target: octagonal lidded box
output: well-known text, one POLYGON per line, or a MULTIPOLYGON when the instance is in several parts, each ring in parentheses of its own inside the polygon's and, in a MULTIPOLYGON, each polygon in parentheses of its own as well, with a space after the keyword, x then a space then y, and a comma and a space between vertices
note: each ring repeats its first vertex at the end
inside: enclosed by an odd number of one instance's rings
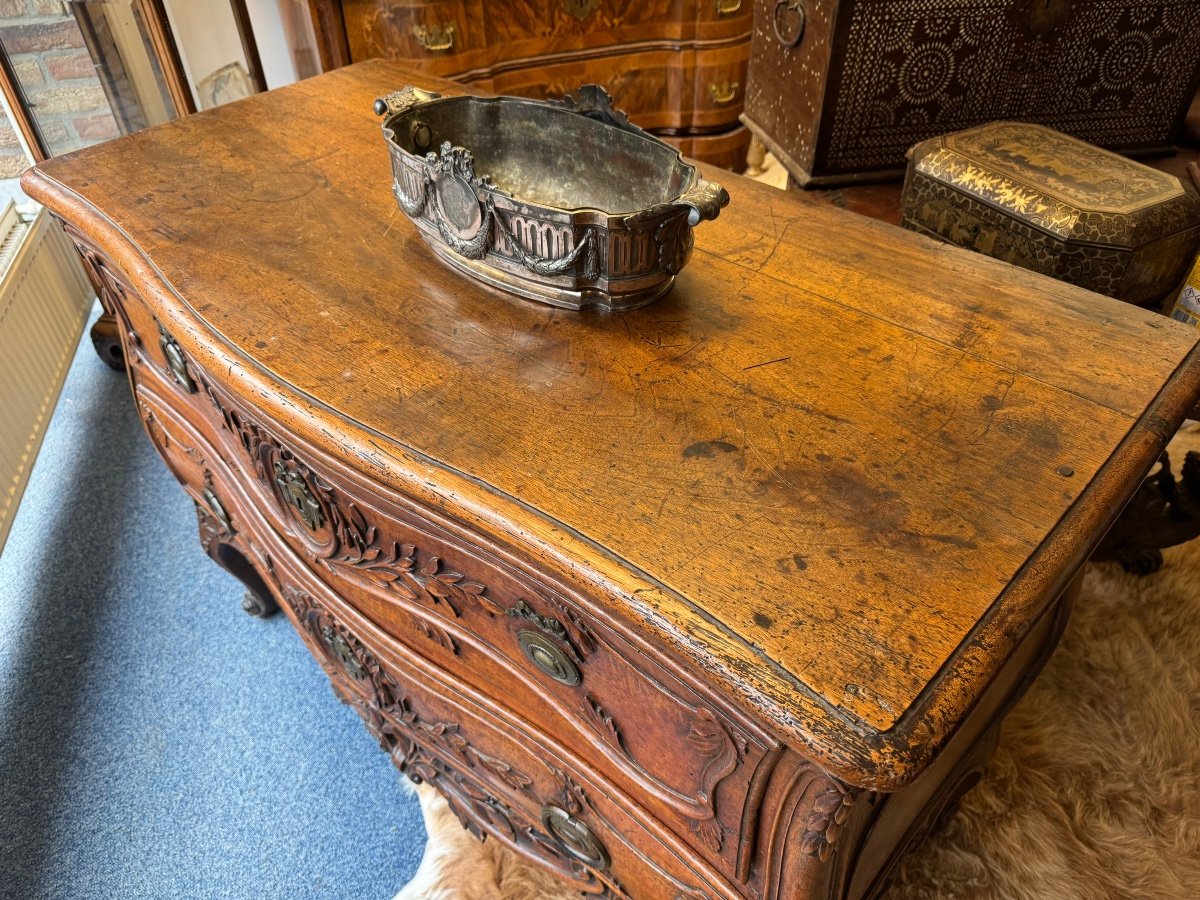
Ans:
POLYGON ((997 122, 921 142, 911 150, 902 206, 903 226, 1139 306, 1157 305, 1174 292, 1189 269, 1200 240, 1200 195, 1173 176, 1035 123, 997 122))

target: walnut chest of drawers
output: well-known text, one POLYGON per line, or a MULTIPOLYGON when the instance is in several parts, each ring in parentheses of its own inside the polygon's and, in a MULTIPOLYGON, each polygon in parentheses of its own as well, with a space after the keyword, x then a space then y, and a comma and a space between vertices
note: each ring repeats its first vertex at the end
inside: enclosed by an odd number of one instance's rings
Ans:
POLYGON ((634 123, 669 142, 693 159, 741 171, 751 135, 739 122, 745 91, 751 27, 752 0, 507 0, 501 4, 477 0, 312 0, 310 6, 323 64, 328 68, 379 57, 391 58, 422 74, 452 78, 493 93, 557 100, 585 83, 601 83, 634 123))
POLYGON ((420 76, 376 60, 39 165, 23 183, 63 220, 85 257, 119 330, 135 401, 149 438, 195 502, 206 551, 246 582, 252 611, 282 607, 346 701, 406 774, 437 786, 469 827, 544 864, 581 892, 626 898, 839 898, 877 895, 896 860, 976 778, 1004 713, 1056 643, 1080 566, 1198 396, 1197 331, 1072 287, 730 176, 731 205, 699 235, 694 258, 666 299, 630 314, 569 313, 472 285, 436 261, 395 205, 372 99, 420 76))

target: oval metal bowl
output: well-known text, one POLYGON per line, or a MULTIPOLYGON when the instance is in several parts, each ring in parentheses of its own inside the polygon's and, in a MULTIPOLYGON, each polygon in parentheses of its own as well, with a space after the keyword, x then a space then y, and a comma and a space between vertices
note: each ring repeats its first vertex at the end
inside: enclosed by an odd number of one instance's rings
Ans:
POLYGON ((630 124, 624 114, 612 109, 609 95, 599 86, 586 85, 560 102, 510 98, 446 97, 407 87, 375 102, 392 161, 394 194, 402 210, 415 222, 425 240, 443 259, 469 276, 512 293, 563 307, 626 309, 644 305, 666 294, 691 254, 693 225, 716 217, 729 198, 722 186, 708 181, 674 149, 630 124))

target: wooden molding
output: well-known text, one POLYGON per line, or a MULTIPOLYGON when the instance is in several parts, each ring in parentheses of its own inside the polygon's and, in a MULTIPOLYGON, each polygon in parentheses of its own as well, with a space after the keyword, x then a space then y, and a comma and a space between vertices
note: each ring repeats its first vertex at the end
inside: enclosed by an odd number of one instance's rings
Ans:
POLYGON ((167 89, 179 117, 197 112, 196 103, 171 28, 163 0, 133 0, 134 10, 141 16, 142 22, 159 62, 167 89))
POLYGON ((22 136, 25 148, 31 156, 34 163, 49 159, 51 154, 30 111, 23 91, 13 69, 6 49, 0 42, 0 89, 4 94, 13 126, 22 136))

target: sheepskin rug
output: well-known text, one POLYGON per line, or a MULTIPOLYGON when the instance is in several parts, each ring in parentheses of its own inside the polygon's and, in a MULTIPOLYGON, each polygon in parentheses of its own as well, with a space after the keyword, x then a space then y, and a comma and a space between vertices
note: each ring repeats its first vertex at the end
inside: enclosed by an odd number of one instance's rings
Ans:
MULTIPOLYGON (((1000 743, 984 779, 963 800, 957 815, 902 862, 886 900, 1035 900, 1177 900, 1200 897, 1200 540, 1167 551, 1164 569, 1146 578, 1125 574, 1116 563, 1090 564, 1066 635, 1040 677, 1006 720, 1000 743)), ((431 838, 417 876, 395 900, 561 900, 575 896, 492 840, 480 844, 464 831, 435 792, 418 789, 431 838)), ((1189 423, 1171 443, 1172 460, 1178 472, 1186 449, 1200 450, 1200 425, 1189 423)))

